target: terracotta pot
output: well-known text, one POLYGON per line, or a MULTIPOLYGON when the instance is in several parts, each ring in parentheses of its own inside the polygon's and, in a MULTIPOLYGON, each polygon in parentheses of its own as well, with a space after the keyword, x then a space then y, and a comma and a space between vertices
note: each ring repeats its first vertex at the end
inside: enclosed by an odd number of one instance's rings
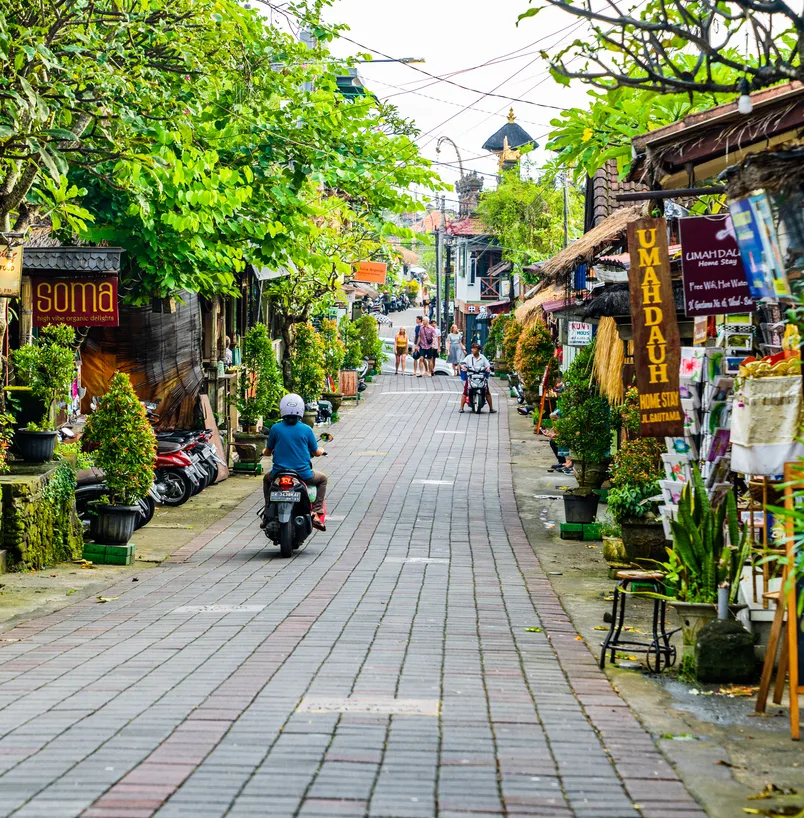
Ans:
POLYGON ((626 561, 639 564, 643 561, 647 569, 656 569, 655 561, 664 562, 667 557, 666 549, 667 545, 661 521, 654 521, 635 520, 621 522, 621 538, 623 543, 626 561))

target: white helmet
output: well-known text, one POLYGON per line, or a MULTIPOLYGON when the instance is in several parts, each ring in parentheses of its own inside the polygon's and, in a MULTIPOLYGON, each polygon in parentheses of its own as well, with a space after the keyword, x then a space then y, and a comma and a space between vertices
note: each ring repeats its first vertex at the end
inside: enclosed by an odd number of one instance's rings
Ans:
POLYGON ((303 417, 305 408, 304 401, 298 394, 291 393, 284 396, 281 400, 279 406, 280 415, 282 418, 290 416, 299 418, 303 417))

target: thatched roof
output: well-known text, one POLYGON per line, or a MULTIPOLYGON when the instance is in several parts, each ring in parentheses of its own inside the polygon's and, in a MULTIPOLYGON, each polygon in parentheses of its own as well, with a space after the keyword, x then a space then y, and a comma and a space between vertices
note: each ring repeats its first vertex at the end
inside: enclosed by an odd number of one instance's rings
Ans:
MULTIPOLYGON (((628 284, 613 284, 607 286, 587 304, 582 314, 584 318, 598 319, 605 316, 614 317, 630 316, 630 300, 628 284)), ((674 300, 677 313, 683 315, 685 311, 682 281, 675 281, 673 285, 674 300)))
POLYGON ((522 325, 526 327, 535 321, 542 319, 542 305, 554 300, 563 300, 566 296, 566 289, 564 285, 556 284, 550 284, 545 281, 539 289, 531 296, 515 310, 515 318, 522 325))
POLYGON ((555 280, 562 275, 572 272, 579 263, 591 263, 596 256, 622 243, 627 232, 628 224, 641 217, 643 208, 641 204, 617 210, 591 230, 547 261, 539 265, 539 271, 544 278, 555 280))

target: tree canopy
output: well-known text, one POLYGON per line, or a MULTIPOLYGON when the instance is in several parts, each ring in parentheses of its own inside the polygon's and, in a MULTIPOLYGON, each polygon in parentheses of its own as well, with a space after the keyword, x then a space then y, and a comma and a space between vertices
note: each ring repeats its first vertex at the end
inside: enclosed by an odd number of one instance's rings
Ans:
POLYGON ((378 104, 370 95, 349 101, 339 93, 336 80, 349 66, 332 58, 326 47, 338 28, 325 26, 319 16, 329 0, 295 3, 291 11, 314 38, 306 44, 257 13, 231 0, 100 0, 45 0, 34 5, 13 0, 0 14, 0 51, 6 64, 0 85, 0 218, 19 229, 48 216, 65 237, 121 245, 126 249, 123 285, 127 300, 138 303, 185 288, 207 295, 234 292, 237 275, 249 261, 257 267, 291 265, 292 275, 274 286, 279 307, 293 321, 306 321, 305 305, 321 289, 329 291, 354 261, 387 252, 385 237, 394 229, 384 214, 413 208, 412 184, 441 186, 414 143, 415 128, 391 106, 378 104))
MULTIPOLYGON (((555 177, 545 174, 535 181, 520 178, 519 168, 505 171, 497 188, 481 194, 477 214, 503 247, 503 259, 512 261, 519 270, 524 265, 549 258, 564 247, 563 217, 564 201, 562 185, 555 177)), ((584 197, 576 185, 569 185, 568 196, 569 239, 577 238, 583 231, 584 197)))

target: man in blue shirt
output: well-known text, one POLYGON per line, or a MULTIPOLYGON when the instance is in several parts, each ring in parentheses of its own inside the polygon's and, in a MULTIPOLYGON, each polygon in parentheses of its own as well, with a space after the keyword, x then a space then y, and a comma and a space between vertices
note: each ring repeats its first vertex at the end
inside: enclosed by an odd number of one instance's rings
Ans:
POLYGON ((310 461, 311 456, 322 456, 327 453, 318 447, 318 442, 312 429, 301 421, 304 413, 304 400, 297 394, 288 394, 280 402, 280 414, 283 422, 273 425, 268 435, 266 451, 272 458, 272 468, 270 474, 266 475, 263 482, 265 500, 268 504, 271 484, 274 477, 282 471, 289 470, 296 472, 306 484, 317 488, 317 496, 312 506, 313 518, 313 526, 324 531, 324 503, 327 484, 327 475, 313 470, 310 461))

